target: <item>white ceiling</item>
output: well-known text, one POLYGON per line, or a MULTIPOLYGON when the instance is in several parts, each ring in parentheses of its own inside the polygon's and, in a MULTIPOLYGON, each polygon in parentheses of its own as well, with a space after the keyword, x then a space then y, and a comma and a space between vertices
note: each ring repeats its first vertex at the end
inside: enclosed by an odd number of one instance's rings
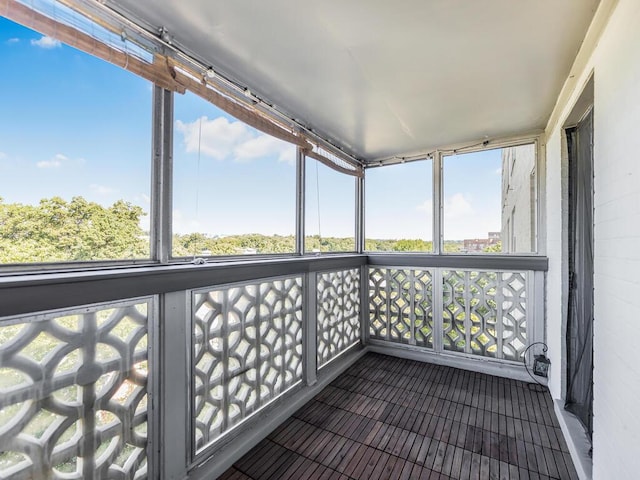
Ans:
POLYGON ((221 1, 199 0, 113 0, 116 4, 153 27, 165 26, 176 42, 201 60, 251 88, 253 92, 362 159, 371 160, 394 155, 405 155, 463 142, 514 135, 543 129, 597 6, 599 0, 325 0, 314 2, 299 0, 239 0, 221 1))

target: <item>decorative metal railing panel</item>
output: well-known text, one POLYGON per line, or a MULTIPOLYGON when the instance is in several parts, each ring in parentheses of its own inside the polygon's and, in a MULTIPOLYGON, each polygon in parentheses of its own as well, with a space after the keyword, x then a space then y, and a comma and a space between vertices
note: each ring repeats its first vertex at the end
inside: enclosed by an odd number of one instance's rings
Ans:
POLYGON ((501 314, 499 318, 502 318, 502 332, 499 336, 502 348, 498 349, 506 360, 522 361, 527 346, 533 342, 527 324, 528 313, 527 308, 532 299, 528 298, 527 287, 529 277, 526 272, 500 272, 498 278, 498 284, 502 297, 501 314))
POLYGON ((360 317, 360 273, 359 268, 321 273, 317 273, 317 362, 319 367, 325 364, 350 347, 360 341, 361 322, 360 317))
POLYGON ((369 268, 370 318, 369 336, 373 339, 377 339, 432 348, 433 344, 433 314, 432 307, 433 297, 431 272, 427 270, 413 269, 381 268, 369 268))
POLYGON ((430 348, 435 350, 474 355, 510 361, 521 361, 528 341, 527 332, 527 272, 426 269, 422 270, 409 268, 371 267, 369 271, 369 288, 370 302, 369 335, 370 339, 430 348), (433 278, 437 277, 442 289, 434 289, 433 278), (442 317, 434 320, 434 304, 442 317), (434 339, 434 331, 437 327, 437 333, 434 339))
POLYGON ((149 367, 148 326, 151 313, 152 300, 148 298, 115 303, 0 319, 0 478, 25 479, 76 478, 111 479, 141 479, 148 477, 147 458, 147 375, 149 367))
POLYGON ((194 453, 198 454, 222 435, 297 383, 302 380, 302 275, 202 290, 193 292, 193 360, 192 400, 194 453))
POLYGON ((516 361, 521 361, 527 342, 526 313, 526 272, 448 271, 444 270, 443 274, 443 349, 450 351, 516 361))

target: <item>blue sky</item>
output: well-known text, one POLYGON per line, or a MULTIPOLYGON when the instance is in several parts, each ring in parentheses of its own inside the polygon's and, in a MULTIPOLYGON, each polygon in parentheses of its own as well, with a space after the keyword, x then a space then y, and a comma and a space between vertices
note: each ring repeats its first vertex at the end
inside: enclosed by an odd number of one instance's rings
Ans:
MULTIPOLYGON (((149 210, 151 139, 151 83, 0 17, 0 61, 4 74, 0 76, 0 194, 6 202, 37 203, 40 199, 56 195, 68 199, 78 195, 107 206, 121 198, 149 210)), ((174 151, 174 229, 180 233, 199 231, 211 234, 255 233, 289 235, 295 233, 295 147, 253 130, 192 94, 175 96, 174 151)), ((431 162, 421 162, 369 170, 367 181, 367 236, 371 238, 431 238, 431 162)), ((500 150, 445 158, 445 239, 485 237, 488 230, 500 230, 500 150)), ((320 165, 317 170, 313 161, 307 173, 307 234, 318 234, 317 186, 320 192, 320 228, 323 236, 352 236, 354 231, 354 179, 320 165)), ((142 226, 148 229, 148 216, 142 226)))

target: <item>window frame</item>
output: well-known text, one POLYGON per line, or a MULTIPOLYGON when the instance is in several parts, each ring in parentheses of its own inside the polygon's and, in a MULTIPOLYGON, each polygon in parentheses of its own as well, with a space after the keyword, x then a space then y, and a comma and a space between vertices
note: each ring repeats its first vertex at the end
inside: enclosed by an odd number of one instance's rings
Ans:
MULTIPOLYGON (((154 230, 156 226, 154 220, 154 194, 156 183, 154 179, 154 169, 156 169, 156 141, 158 133, 155 124, 158 113, 155 98, 155 92, 158 86, 143 76, 139 75, 114 63, 109 62, 103 58, 62 42, 66 47, 76 49, 80 54, 89 56, 115 68, 119 68, 123 71, 140 79, 147 81, 151 88, 149 92, 151 99, 151 108, 148 113, 151 117, 152 132, 149 138, 151 168, 149 177, 150 183, 149 195, 151 199, 149 209, 149 256, 145 258, 125 259, 118 259, 82 260, 18 263, 0 263, 0 276, 8 276, 16 274, 37 272, 50 273, 63 273, 85 271, 96 271, 108 269, 118 269, 156 265, 162 262, 154 254, 154 230)), ((15 21, 9 17, 4 17, 9 21, 35 32, 40 33, 31 27, 15 21)))
MULTIPOLYGON (((433 255, 439 253, 439 242, 435 235, 436 230, 435 226, 436 222, 436 211, 438 207, 435 200, 436 176, 436 153, 418 156, 409 161, 402 159, 392 161, 380 162, 369 166, 365 169, 363 193, 366 186, 367 178, 366 174, 369 170, 401 165, 409 163, 424 162, 431 162, 431 187, 432 213, 431 232, 432 236, 431 240, 424 240, 426 242, 431 241, 432 245, 432 249, 428 252, 422 251, 380 251, 366 250, 365 246, 366 238, 366 195, 363 194, 363 207, 361 211, 362 217, 362 247, 361 252, 374 255, 387 254, 395 255, 398 254, 410 255, 414 254, 421 255, 433 255)), ((428 171, 429 167, 424 170, 428 171)))
POLYGON ((354 210, 353 214, 354 230, 353 229, 354 246, 354 250, 346 250, 322 252, 307 251, 305 247, 306 235, 306 195, 307 191, 306 186, 308 160, 314 161, 320 163, 324 163, 312 157, 305 155, 303 150, 299 148, 299 157, 298 167, 303 173, 298 175, 299 181, 297 186, 298 192, 298 198, 302 200, 298 204, 298 214, 299 222, 297 234, 298 236, 298 255, 307 256, 320 256, 333 255, 356 254, 363 253, 364 241, 363 234, 364 218, 364 176, 349 175, 338 170, 333 169, 338 175, 352 176, 355 183, 354 188, 354 210))
MULTIPOLYGON (((502 256, 512 257, 517 256, 545 256, 540 236, 541 226, 543 222, 541 215, 542 209, 540 204, 541 198, 540 192, 544 191, 541 175, 536 175, 535 186, 537 194, 535 199, 535 203, 530 214, 535 216, 535 230, 531 232, 533 236, 532 243, 535 243, 535 251, 529 252, 503 252, 495 253, 489 252, 473 253, 451 252, 444 252, 444 167, 443 160, 445 156, 451 156, 457 154, 467 154, 513 147, 532 145, 535 157, 533 169, 538 173, 542 171, 541 135, 527 135, 502 140, 486 141, 471 147, 449 148, 436 151, 437 164, 437 175, 438 191, 436 195, 434 186, 434 205, 437 201, 438 219, 436 223, 434 211, 434 238, 438 238, 439 254, 451 256, 459 255, 464 256, 476 255, 493 257, 502 256)), ((508 177, 511 178, 513 161, 510 159, 508 163, 508 177)), ((434 162, 434 183, 435 181, 436 167, 434 162)), ((506 174, 503 170, 502 175, 506 174)))
MULTIPOLYGON (((301 195, 299 181, 300 172, 299 159, 302 149, 298 146, 284 140, 271 136, 296 148, 296 159, 294 176, 295 180, 294 194, 295 214, 293 237, 294 235, 294 250, 290 252, 276 253, 242 254, 216 255, 173 256, 173 210, 174 190, 173 185, 174 139, 175 111, 174 107, 175 93, 156 86, 160 90, 159 95, 170 96, 171 106, 165 111, 166 117, 162 123, 166 146, 163 157, 165 168, 159 165, 157 169, 162 178, 159 182, 169 186, 166 190, 165 195, 162 199, 163 206, 158 205, 158 209, 163 212, 158 234, 162 239, 158 250, 161 257, 158 261, 162 264, 188 264, 219 263, 235 261, 249 261, 253 259, 257 261, 273 259, 294 258, 300 256, 298 237, 298 218, 301 202, 301 195)), ((252 129, 256 128, 231 115, 235 120, 252 129)), ((215 104, 209 103, 215 108, 219 108, 215 104)), ((208 102, 203 98, 202 102, 208 102)))

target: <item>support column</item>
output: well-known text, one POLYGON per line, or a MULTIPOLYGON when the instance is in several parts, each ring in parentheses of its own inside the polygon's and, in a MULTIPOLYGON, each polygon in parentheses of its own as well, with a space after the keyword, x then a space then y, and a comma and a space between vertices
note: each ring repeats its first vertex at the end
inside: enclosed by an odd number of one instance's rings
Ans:
POLYGON ((172 165, 173 143, 173 93, 158 86, 154 86, 153 94, 152 151, 150 224, 151 250, 151 258, 164 264, 168 263, 171 255, 172 221, 172 165))
POLYGON ((314 385, 317 381, 317 281, 317 273, 312 271, 305 275, 305 281, 303 293, 303 304, 305 308, 303 323, 303 382, 309 386, 314 385))
POLYGON ((305 234, 305 193, 306 165, 304 152, 301 147, 297 147, 296 156, 296 253, 300 255, 304 254, 305 234))
POLYGON ((355 219, 356 223, 355 230, 356 251, 362 254, 365 250, 365 185, 365 181, 364 177, 356 177, 356 206, 355 219))
POLYGON ((191 334, 189 306, 190 295, 188 291, 169 292, 162 296, 161 311, 162 325, 160 342, 161 346, 159 372, 161 402, 160 406, 161 426, 161 434, 159 447, 161 464, 160 478, 173 479, 182 479, 187 477, 187 465, 190 455, 192 440, 190 433, 193 420, 190 410, 191 371, 190 362, 191 334))
POLYGON ((442 220, 443 212, 442 163, 442 156, 441 152, 437 151, 433 154, 433 224, 433 254, 441 254, 443 251, 443 224, 442 220))

